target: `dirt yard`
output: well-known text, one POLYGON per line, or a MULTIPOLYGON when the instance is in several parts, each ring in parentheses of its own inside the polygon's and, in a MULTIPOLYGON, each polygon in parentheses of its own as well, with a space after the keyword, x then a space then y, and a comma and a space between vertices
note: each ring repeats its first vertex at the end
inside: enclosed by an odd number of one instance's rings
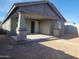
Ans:
MULTIPOLYGON (((65 38, 65 36, 63 36, 59 39, 60 38, 50 39, 44 40, 46 39, 40 40, 29 42, 24 43, 26 44, 21 44, 15 45, 12 41, 8 41, 8 42, 5 40, 8 39, 7 40, 11 39, 7 37, 8 38, 5 38, 4 41, 2 39, 2 42, 0 40, 1 44, 3 42, 6 42, 9 43, 10 44, 5 44, 6 47, 8 47, 4 49, 3 46, 0 50, 1 54, 0 52, 0 59, 3 58, 5 57, 3 56, 9 56, 4 58, 8 59, 6 58, 15 59, 79 59, 79 42, 78 44, 79 40, 78 41, 79 37, 75 37, 65 38), (9 42, 12 42, 12 44, 10 43, 9 42), (4 57, 1 57, 2 56, 4 57)), ((4 47, 4 44, 3 45, 4 47)))

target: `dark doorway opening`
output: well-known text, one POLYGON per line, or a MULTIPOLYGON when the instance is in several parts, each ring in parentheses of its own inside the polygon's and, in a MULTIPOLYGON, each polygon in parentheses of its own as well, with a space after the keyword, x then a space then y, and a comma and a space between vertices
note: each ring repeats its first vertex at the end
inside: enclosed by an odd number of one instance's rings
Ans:
POLYGON ((31 21, 31 33, 34 33, 35 27, 35 22, 33 21, 31 21))

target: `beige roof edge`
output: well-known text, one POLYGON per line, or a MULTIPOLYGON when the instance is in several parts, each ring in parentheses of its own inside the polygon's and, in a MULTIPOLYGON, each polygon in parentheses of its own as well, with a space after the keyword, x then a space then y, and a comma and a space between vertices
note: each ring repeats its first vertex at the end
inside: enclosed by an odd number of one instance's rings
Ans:
POLYGON ((1 25, 4 23, 6 23, 4 22, 8 20, 6 19, 8 19, 10 15, 16 7, 18 7, 26 5, 39 4, 44 3, 48 3, 51 8, 54 9, 55 12, 61 17, 63 17, 63 20, 66 21, 65 19, 57 9, 53 4, 48 1, 36 1, 32 2, 26 2, 18 3, 14 3, 10 10, 9 11, 7 15, 1 25))

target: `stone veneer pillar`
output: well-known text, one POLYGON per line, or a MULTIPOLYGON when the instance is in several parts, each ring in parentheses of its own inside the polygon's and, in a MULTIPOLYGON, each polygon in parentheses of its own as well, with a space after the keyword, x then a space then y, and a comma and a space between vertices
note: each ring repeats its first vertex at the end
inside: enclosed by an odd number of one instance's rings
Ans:
POLYGON ((17 40, 19 41, 28 39, 27 38, 27 31, 26 28, 27 30, 26 26, 26 22, 24 16, 20 13, 22 12, 19 12, 18 25, 16 30, 17 34, 17 40))

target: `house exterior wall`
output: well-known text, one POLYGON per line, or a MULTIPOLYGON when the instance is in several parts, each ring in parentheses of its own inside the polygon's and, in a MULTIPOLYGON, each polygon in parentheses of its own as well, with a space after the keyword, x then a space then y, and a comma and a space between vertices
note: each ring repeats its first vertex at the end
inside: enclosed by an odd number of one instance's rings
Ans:
POLYGON ((57 22, 57 27, 59 27, 54 29, 57 30, 58 30, 58 36, 65 34, 64 33, 64 22, 62 21, 57 21, 56 24, 57 22))
MULTIPOLYGON (((52 18, 50 21, 49 19, 47 20, 48 19, 39 20, 39 25, 34 26, 36 27, 35 30, 36 34, 37 32, 40 33, 45 34, 58 35, 56 36, 63 34, 64 32, 64 21, 61 19, 59 17, 54 10, 49 7, 48 4, 39 4, 37 5, 30 5, 19 7, 19 9, 14 13, 16 16, 16 12, 17 13, 21 11, 26 12, 23 14, 27 13, 25 14, 39 14, 39 15, 52 17, 52 18), (59 27, 59 21, 61 24, 61 30, 59 27)), ((11 31, 12 34, 15 34, 17 25, 17 20, 14 18, 7 20, 3 25, 2 24, 3 28, 9 31, 11 31)), ((25 15, 26 19, 24 20, 26 20, 27 34, 31 34, 31 22, 32 20, 27 18, 25 15)), ((19 16, 17 16, 17 17, 18 17, 19 16)), ((30 16, 29 15, 29 17, 30 17, 30 16)), ((38 19, 37 18, 37 20, 38 20, 38 19)), ((37 24, 37 23, 36 22, 36 24, 37 24)))
POLYGON ((39 27, 39 32, 43 34, 50 34, 50 21, 48 20, 42 20, 41 22, 40 20, 39 27))
POLYGON ((35 21, 35 33, 39 33, 39 21, 35 21))
POLYGON ((22 11, 27 13, 28 14, 38 14, 43 16, 47 16, 51 17, 55 19, 59 19, 59 18, 55 12, 46 4, 39 4, 37 5, 33 5, 23 6, 18 9, 17 12, 22 11))
POLYGON ((16 35, 16 31, 18 19, 13 17, 11 20, 11 32, 12 34, 10 35, 16 35))
POLYGON ((50 28, 51 35, 58 36, 65 34, 64 33, 64 22, 62 21, 54 21, 50 20, 52 21, 50 23, 52 24, 50 26, 51 30, 50 28))
MULTIPOLYGON (((50 21, 48 20, 39 20, 38 23, 38 27, 37 24, 35 24, 35 33, 48 34, 50 34, 50 21)), ((31 34, 31 21, 35 21, 36 22, 36 20, 33 20, 30 19, 26 20, 27 33, 27 34, 31 34)))
MULTIPOLYGON (((64 33, 64 21, 63 20, 59 18, 59 16, 55 12, 54 10, 51 9, 47 4, 30 5, 30 6, 25 6, 23 7, 23 6, 19 8, 17 12, 22 11, 26 12, 28 14, 32 13, 32 14, 34 13, 34 14, 39 14, 44 16, 49 16, 50 17, 51 16, 52 17, 52 22, 47 22, 47 20, 44 22, 44 21, 40 22, 42 24, 38 26, 41 26, 41 27, 39 27, 39 32, 44 34, 52 34, 52 35, 55 35, 56 34, 56 35, 60 35, 64 33), (55 26, 59 26, 59 24, 57 23, 57 21, 53 21, 53 20, 57 19, 59 23, 60 22, 61 23, 61 26, 62 28, 61 29, 58 29, 58 28, 54 28, 55 26), (44 25, 47 25, 47 26, 44 26, 44 25), (47 24, 45 24, 46 22, 47 24), (54 34, 52 34, 53 32, 54 34), (48 23, 49 23, 49 24, 48 23), (47 25, 48 24, 48 25, 47 25), (40 29, 41 28, 41 29, 40 29), (45 30, 44 29, 45 29, 45 30)), ((30 26, 32 25, 29 23, 30 21, 28 22, 28 21, 26 21, 27 23, 26 23, 27 24, 27 33, 31 33, 31 27, 30 26), (28 23, 29 23, 29 24, 28 23)))
POLYGON ((65 27, 64 23, 66 22, 62 21, 61 22, 61 26, 60 35, 63 35, 65 31, 65 27))
POLYGON ((11 18, 9 18, 2 26, 3 29, 7 30, 8 34, 11 30, 11 18))
POLYGON ((27 34, 31 34, 31 20, 30 19, 26 19, 26 22, 27 34))

